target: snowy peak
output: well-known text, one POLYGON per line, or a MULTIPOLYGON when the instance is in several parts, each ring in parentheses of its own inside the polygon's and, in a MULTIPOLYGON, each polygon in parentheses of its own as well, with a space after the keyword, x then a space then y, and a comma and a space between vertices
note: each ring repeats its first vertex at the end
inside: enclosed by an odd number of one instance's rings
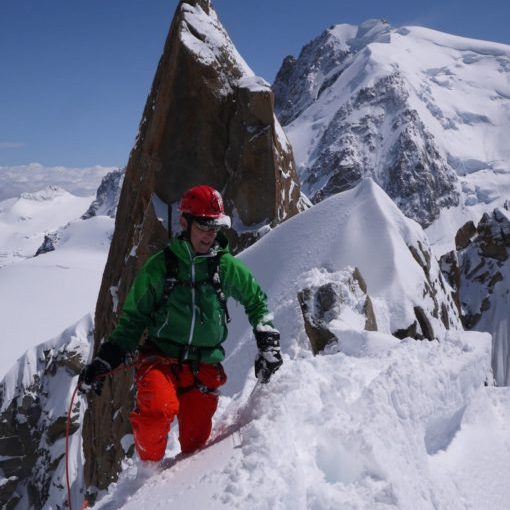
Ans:
POLYGON ((349 25, 340 25, 327 30, 303 48, 297 61, 292 55, 285 58, 273 85, 273 89, 275 96, 275 111, 280 121, 284 126, 290 123, 316 99, 323 88, 323 83, 334 81, 342 69, 343 63, 350 54, 350 48, 345 41, 355 35, 356 27, 349 25))
POLYGON ((391 38, 391 27, 385 20, 371 19, 373 20, 368 20, 358 26, 358 29, 355 37, 349 40, 347 43, 352 51, 358 51, 372 43, 389 43, 391 38))
MULTIPOLYGON (((238 79, 244 75, 253 76, 253 72, 238 52, 208 0, 195 0, 181 3, 181 12, 182 18, 179 36, 181 42, 194 56, 197 61, 207 66, 213 65, 222 71, 234 71, 238 79)), ((225 74, 222 81, 223 86, 215 90, 222 95, 227 95, 232 92, 231 85, 231 77, 225 74)))
POLYGON ((508 187, 510 156, 505 140, 510 123, 510 46, 462 38, 419 27, 392 28, 383 22, 368 22, 358 27, 341 25, 331 28, 304 47, 298 59, 286 59, 273 85, 277 110, 293 148, 304 192, 315 202, 353 186, 365 176, 370 176, 395 200, 403 212, 426 227, 436 220, 445 209, 494 203, 508 187))
POLYGON ((278 117, 282 124, 286 125, 293 120, 316 99, 328 87, 335 81, 348 63, 347 59, 373 42, 390 42, 390 27, 386 22, 379 20, 369 20, 358 26, 345 24, 335 25, 326 30, 318 37, 303 47, 297 60, 291 56, 286 57, 273 85, 273 89, 275 93, 275 109, 278 117))
POLYGON ((39 191, 31 193, 22 193, 20 197, 22 199, 32 201, 42 201, 53 200, 54 198, 68 194, 66 190, 58 186, 48 185, 47 187, 39 191))

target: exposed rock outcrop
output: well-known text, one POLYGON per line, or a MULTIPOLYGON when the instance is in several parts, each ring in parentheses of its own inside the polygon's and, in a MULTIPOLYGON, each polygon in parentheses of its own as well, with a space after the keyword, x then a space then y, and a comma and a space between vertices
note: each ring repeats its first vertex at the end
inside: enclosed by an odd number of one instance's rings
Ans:
POLYGON ((82 219, 88 219, 94 216, 105 215, 115 219, 116 213, 120 196, 121 189, 124 177, 124 169, 119 169, 108 173, 102 180, 100 185, 96 193, 96 198, 91 204, 86 212, 82 215, 82 219))
MULTIPOLYGON (((173 230, 170 211, 174 210, 182 193, 190 186, 203 183, 211 185, 222 192, 227 212, 233 216, 233 228, 230 235, 234 248, 239 249, 254 241, 262 231, 297 213, 302 205, 291 148, 273 113, 273 94, 268 84, 255 76, 237 52, 208 0, 182 0, 176 11, 143 115, 138 136, 127 166, 116 218, 116 226, 96 308, 96 345, 112 331, 124 299, 137 271, 150 254, 163 247, 173 230), (156 202, 164 205, 163 215, 157 210, 156 202)), ((113 386, 108 381, 102 398, 90 401, 84 437, 87 483, 104 489, 116 476, 124 453, 119 443, 122 436, 129 432, 128 414, 133 404, 128 397, 131 382, 130 375, 116 376, 113 386)))
POLYGON ((353 268, 337 273, 329 273, 325 271, 321 271, 322 279, 320 285, 303 288, 298 294, 298 299, 303 316, 306 332, 314 354, 318 354, 328 345, 333 342, 339 342, 341 351, 341 339, 336 332, 332 332, 328 326, 333 320, 337 324, 342 323, 343 315, 346 311, 350 316, 348 321, 353 322, 353 315, 358 318, 360 328, 371 331, 377 331, 377 325, 371 300, 367 293, 366 284, 361 274, 357 268, 353 268))
POLYGON ((45 234, 43 242, 36 252, 34 256, 38 256, 42 254, 50 252, 55 250, 61 235, 59 231, 51 232, 52 233, 45 234))
POLYGON ((441 262, 442 268, 455 291, 454 298, 459 303, 463 325, 467 329, 490 332, 493 337, 493 352, 492 365, 497 385, 510 385, 510 329, 508 319, 510 307, 510 212, 507 206, 495 209, 491 214, 485 213, 476 227, 470 222, 463 226, 456 235, 457 250, 442 257, 441 262))

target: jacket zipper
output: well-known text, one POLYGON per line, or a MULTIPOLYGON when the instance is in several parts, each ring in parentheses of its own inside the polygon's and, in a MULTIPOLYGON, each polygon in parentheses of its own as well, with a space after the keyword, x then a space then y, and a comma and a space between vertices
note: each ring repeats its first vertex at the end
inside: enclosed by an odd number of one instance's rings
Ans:
MULTIPOLYGON (((196 307, 195 284, 195 258, 191 253, 188 246, 185 245, 189 255, 191 263, 191 282, 192 304, 192 316, 188 341, 186 350, 182 359, 186 359, 188 357, 189 347, 191 346, 193 338, 196 320, 196 307)), ((163 328, 168 324, 169 318, 169 311, 168 313, 165 322, 158 331, 157 336, 159 336, 163 328)), ((207 258, 213 255, 201 255, 199 257, 207 258)))
MULTIPOLYGON (((189 347, 191 346, 194 333, 196 317, 196 297, 195 292, 196 294, 195 283, 195 258, 190 254, 191 262, 191 282, 192 304, 192 317, 188 342, 188 349, 185 354, 184 358, 186 358, 188 353, 189 347)), ((188 252, 190 251, 188 247, 188 252)))
POLYGON ((191 262, 191 281, 192 303, 192 317, 189 336, 187 346, 188 348, 185 353, 184 358, 185 359, 187 358, 190 346, 191 348, 193 338, 196 321, 196 304, 195 271, 195 260, 198 258, 208 258, 213 256, 209 254, 203 255, 193 256, 189 250, 189 247, 186 245, 191 262))

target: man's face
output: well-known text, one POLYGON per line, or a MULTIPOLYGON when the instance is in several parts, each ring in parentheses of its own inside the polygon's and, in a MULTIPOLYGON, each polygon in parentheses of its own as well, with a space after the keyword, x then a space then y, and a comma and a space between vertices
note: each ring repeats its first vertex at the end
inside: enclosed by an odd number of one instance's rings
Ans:
MULTIPOLYGON (((215 241, 218 229, 216 228, 209 228, 192 220, 190 236, 190 240, 195 253, 200 254, 207 253, 215 241)), ((187 220, 181 217, 181 224, 186 230, 187 226, 187 220)))

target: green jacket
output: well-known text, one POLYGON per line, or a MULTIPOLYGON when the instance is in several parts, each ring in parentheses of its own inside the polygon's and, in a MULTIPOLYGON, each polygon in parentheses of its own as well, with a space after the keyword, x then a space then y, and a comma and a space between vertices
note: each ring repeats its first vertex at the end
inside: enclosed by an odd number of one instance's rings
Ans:
POLYGON ((209 282, 209 273, 208 258, 220 253, 220 277, 223 290, 227 298, 232 297, 243 305, 251 325, 255 328, 259 324, 270 323, 267 305, 267 297, 247 267, 230 253, 226 238, 220 233, 215 244, 207 255, 195 255, 189 242, 180 238, 173 239, 169 245, 178 260, 177 279, 185 284, 177 284, 171 291, 167 302, 158 308, 163 296, 166 271, 164 251, 160 251, 148 259, 137 275, 127 295, 119 321, 109 340, 125 351, 132 352, 137 348, 143 331, 147 328, 150 340, 162 353, 172 357, 180 357, 186 346, 193 346, 186 354, 187 359, 199 359, 210 364, 224 360, 224 351, 220 344, 227 338, 227 330, 224 311, 212 286, 209 282), (203 348, 198 355, 196 347, 203 348), (190 285, 191 281, 199 285, 190 285))

